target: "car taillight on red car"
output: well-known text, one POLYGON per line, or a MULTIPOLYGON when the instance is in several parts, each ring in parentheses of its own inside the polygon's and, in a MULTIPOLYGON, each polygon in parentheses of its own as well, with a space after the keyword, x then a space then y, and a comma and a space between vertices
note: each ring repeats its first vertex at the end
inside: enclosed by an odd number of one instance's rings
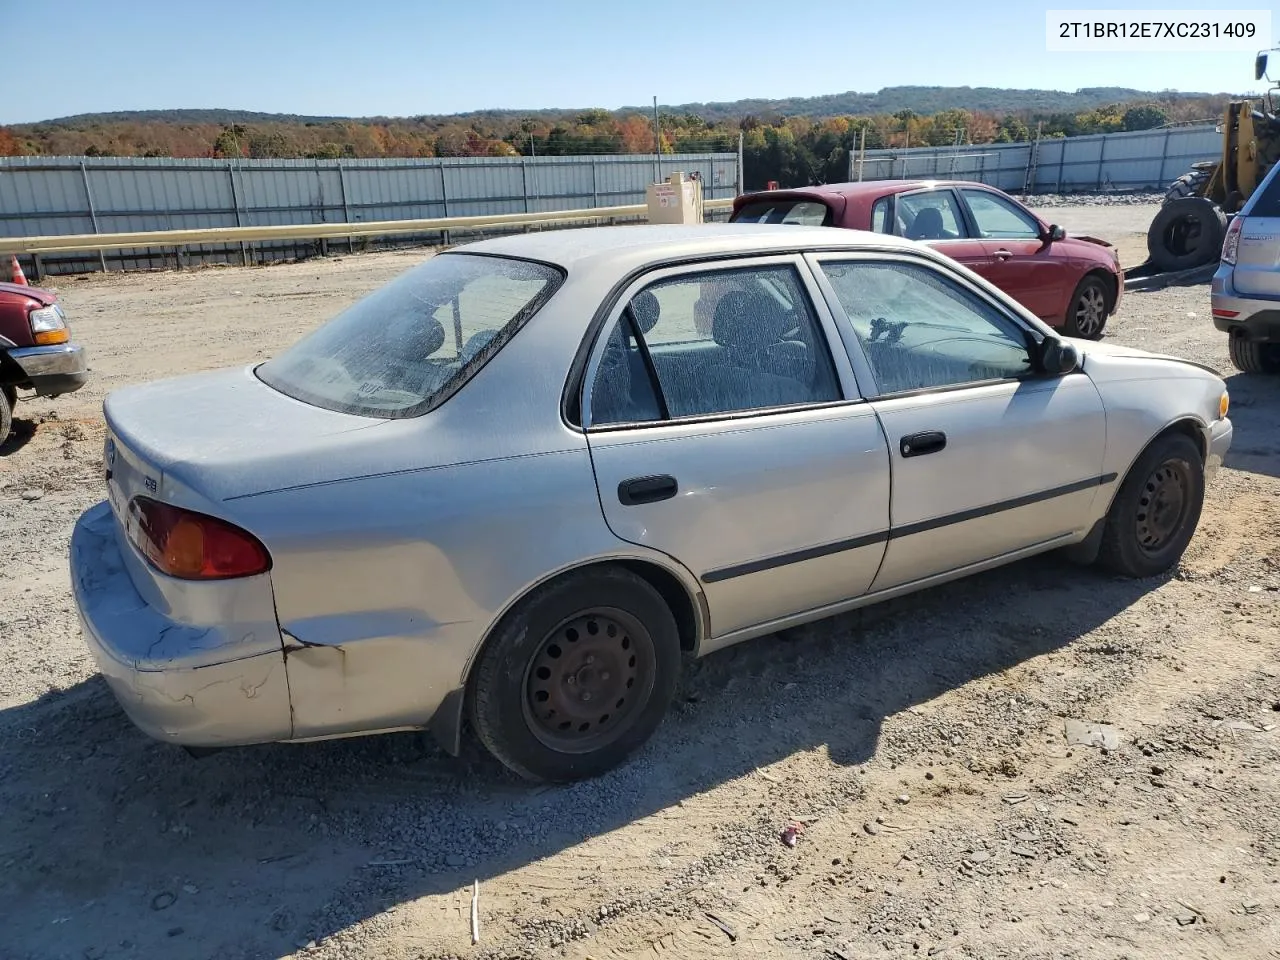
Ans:
POLYGON ((144 497, 134 497, 129 504, 128 530, 131 541, 153 566, 168 576, 189 580, 216 580, 251 576, 269 571, 272 561, 264 545, 253 535, 223 520, 144 497))
POLYGON ((1235 265, 1237 260, 1240 237, 1243 227, 1244 217, 1237 216, 1232 219, 1225 236, 1221 253, 1221 262, 1231 265, 1235 265))

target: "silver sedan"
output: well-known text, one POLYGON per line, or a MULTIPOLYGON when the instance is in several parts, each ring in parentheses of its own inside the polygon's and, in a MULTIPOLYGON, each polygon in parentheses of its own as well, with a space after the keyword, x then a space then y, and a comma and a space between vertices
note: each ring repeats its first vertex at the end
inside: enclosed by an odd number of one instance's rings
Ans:
POLYGON ((121 389, 106 400, 106 500, 78 519, 69 559, 86 641, 125 712, 150 736, 194 748, 426 729, 455 754, 466 727, 507 766, 534 779, 569 780, 598 774, 620 763, 660 726, 684 659, 1053 549, 1133 578, 1175 567, 1197 527, 1206 484, 1232 441, 1225 384, 1213 371, 1173 358, 1061 337, 967 268, 908 240, 841 230, 761 225, 649 226, 554 231, 475 242, 428 258, 268 362, 121 389))

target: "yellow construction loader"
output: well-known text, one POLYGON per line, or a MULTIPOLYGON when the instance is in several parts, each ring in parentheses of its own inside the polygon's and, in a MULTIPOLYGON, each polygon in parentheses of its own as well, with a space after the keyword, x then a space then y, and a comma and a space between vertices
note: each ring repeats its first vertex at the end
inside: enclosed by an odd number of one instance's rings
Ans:
POLYGON ((1193 164, 1193 168, 1170 185, 1161 208, 1148 230, 1149 265, 1159 272, 1189 270, 1218 260, 1229 216, 1239 211, 1280 155, 1280 123, 1271 94, 1280 87, 1267 73, 1268 55, 1280 47, 1258 53, 1255 63, 1255 80, 1267 79, 1272 85, 1259 100, 1242 100, 1229 103, 1219 128, 1222 134, 1222 159, 1193 164))

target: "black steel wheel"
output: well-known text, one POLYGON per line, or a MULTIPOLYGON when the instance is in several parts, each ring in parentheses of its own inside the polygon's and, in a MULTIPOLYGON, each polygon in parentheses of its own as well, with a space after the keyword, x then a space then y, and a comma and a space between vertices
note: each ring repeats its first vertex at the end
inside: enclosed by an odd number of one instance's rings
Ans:
POLYGON ((1101 339, 1111 307, 1107 286, 1100 277, 1090 275, 1083 278, 1073 293, 1065 319, 1063 331, 1067 336, 1093 340, 1101 339))
POLYGON ((652 637, 640 620, 618 608, 593 608, 574 615, 551 631, 531 660, 525 682, 526 719, 535 737, 547 747, 566 753, 589 753, 608 745, 626 732, 652 691, 657 665, 652 637))
POLYGON ((1166 572, 1177 564, 1194 534, 1199 521, 1204 499, 1204 466, 1199 446, 1188 435, 1171 431, 1155 439, 1133 465, 1116 495, 1107 517, 1099 557, 1103 566, 1123 576, 1145 578, 1166 572))
POLYGON ((675 618, 659 592, 644 579, 620 567, 599 567, 565 575, 526 598, 501 622, 480 653, 467 686, 471 725, 483 745, 507 767, 530 779, 564 782, 596 776, 620 764, 656 731, 675 691, 680 669, 681 650, 675 618))

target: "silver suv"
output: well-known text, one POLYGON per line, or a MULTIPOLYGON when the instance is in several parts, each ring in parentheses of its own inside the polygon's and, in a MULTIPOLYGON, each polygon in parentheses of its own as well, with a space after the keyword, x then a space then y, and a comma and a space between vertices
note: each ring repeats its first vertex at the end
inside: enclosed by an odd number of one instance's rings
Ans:
POLYGON ((1211 311, 1215 327, 1229 334, 1229 349, 1232 362, 1239 370, 1249 373, 1280 373, 1280 183, 1278 162, 1270 171, 1229 225, 1222 248, 1220 265, 1211 281, 1211 311))

